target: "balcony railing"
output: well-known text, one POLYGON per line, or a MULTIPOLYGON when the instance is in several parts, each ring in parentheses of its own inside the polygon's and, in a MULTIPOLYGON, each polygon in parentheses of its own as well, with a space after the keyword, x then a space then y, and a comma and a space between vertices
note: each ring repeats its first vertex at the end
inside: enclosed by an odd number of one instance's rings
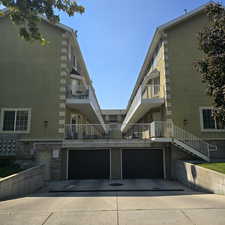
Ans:
POLYGON ((196 153, 199 156, 198 154, 205 156, 207 161, 209 159, 211 150, 215 150, 218 148, 214 145, 211 145, 203 140, 184 130, 176 126, 171 122, 157 121, 153 121, 155 122, 140 124, 129 124, 129 130, 125 133, 121 133, 121 124, 106 124, 106 131, 102 132, 100 128, 101 124, 84 124, 66 125, 65 139, 118 139, 128 139, 126 140, 137 139, 154 140, 162 138, 167 138, 169 142, 172 142, 180 147, 185 149, 188 151, 196 153))
POLYGON ((88 89, 85 91, 78 91, 74 93, 74 92, 69 86, 67 89, 67 98, 80 99, 88 99, 89 97, 89 89, 88 89))
POLYGON ((160 95, 160 85, 145 85, 143 92, 142 97, 146 99, 147 97, 147 99, 157 97, 161 96, 160 95))
POLYGON ((131 124, 132 128, 125 134, 121 134, 121 124, 105 124, 106 130, 105 132, 102 132, 100 128, 101 128, 101 124, 82 124, 66 125, 65 139, 146 139, 151 137, 151 128, 150 123, 148 124, 131 124))
MULTIPOLYGON (((144 111, 140 108, 143 107, 148 108, 148 111, 150 107, 156 107, 162 104, 163 102, 163 98, 161 95, 162 92, 160 84, 148 85, 146 85, 142 84, 137 91, 137 92, 131 104, 124 120, 124 122, 121 128, 123 130, 121 131, 126 131, 128 127, 127 125, 131 123, 132 122, 132 118, 135 118, 136 116, 136 112, 139 110, 144 111), (148 103, 150 104, 145 104, 148 103), (149 103, 148 101, 149 99, 149 103)), ((134 122, 138 121, 136 120, 138 119, 134 119, 134 122)))
POLYGON ((102 132, 102 125, 100 124, 76 124, 72 125, 66 125, 65 139, 102 139, 106 138, 107 134, 107 132, 102 132))
MULTIPOLYGON (((72 91, 70 87, 67 88, 67 97, 68 99, 83 100, 89 100, 89 102, 93 109, 102 127, 103 126, 104 128, 104 121, 102 117, 101 110, 98 102, 97 99, 95 92, 92 86, 89 86, 87 90, 85 91, 74 94, 73 95, 72 91)), ((79 102, 76 102, 80 104, 81 104, 80 100, 79 102)), ((86 102, 85 103, 86 105, 86 102)))

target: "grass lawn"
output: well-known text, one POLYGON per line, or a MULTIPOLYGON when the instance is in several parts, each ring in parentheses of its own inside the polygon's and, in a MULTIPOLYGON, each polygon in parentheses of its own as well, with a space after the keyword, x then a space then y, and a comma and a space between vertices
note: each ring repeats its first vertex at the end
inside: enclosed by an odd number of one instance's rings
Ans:
POLYGON ((225 174, 225 162, 220 162, 218 163, 208 163, 198 164, 199 166, 209 169, 225 174))
POLYGON ((17 166, 3 166, 5 167, 0 167, 0 179, 11 175, 15 173, 17 173, 23 170, 17 166))

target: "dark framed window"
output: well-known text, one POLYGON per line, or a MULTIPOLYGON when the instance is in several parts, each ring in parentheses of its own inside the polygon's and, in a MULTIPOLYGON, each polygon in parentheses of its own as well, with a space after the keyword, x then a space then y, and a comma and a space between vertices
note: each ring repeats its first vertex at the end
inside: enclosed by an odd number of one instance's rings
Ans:
POLYGON ((202 123, 203 129, 207 130, 210 129, 208 130, 219 129, 225 129, 225 123, 220 121, 215 120, 212 115, 212 109, 208 108, 204 108, 201 110, 202 116, 202 123))
POLYGON ((14 132, 20 131, 23 132, 27 132, 29 128, 29 110, 25 109, 23 110, 22 108, 21 110, 17 109, 5 109, 1 112, 3 113, 2 119, 3 117, 2 125, 3 123, 2 129, 3 131, 14 132))

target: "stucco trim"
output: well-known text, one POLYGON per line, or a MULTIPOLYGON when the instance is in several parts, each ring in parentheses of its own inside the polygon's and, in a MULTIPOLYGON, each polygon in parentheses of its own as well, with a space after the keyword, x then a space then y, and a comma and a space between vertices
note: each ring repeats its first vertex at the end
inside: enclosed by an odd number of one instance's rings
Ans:
POLYGON ((66 105, 65 107, 65 103, 59 103, 59 108, 64 109, 65 109, 66 105))
POLYGON ((59 90, 61 93, 65 93, 66 92, 66 88, 63 86, 62 87, 61 86, 59 90))
POLYGON ((59 120, 59 125, 65 125, 65 120, 63 119, 61 120, 59 120))
POLYGON ((59 109, 58 116, 59 114, 58 121, 58 133, 63 134, 64 134, 65 130, 65 115, 66 103, 65 105, 66 99, 66 81, 67 83, 66 76, 68 75, 69 67, 68 69, 69 58, 68 54, 69 54, 68 50, 69 46, 69 42, 70 40, 68 32, 64 32, 62 35, 61 47, 60 62, 60 67, 61 69, 59 79, 60 86, 59 91, 59 109))
POLYGON ((64 134, 64 130, 66 129, 62 128, 59 128, 58 131, 58 133, 63 134, 64 134))
POLYGON ((60 111, 59 113, 59 117, 65 117, 65 111, 60 111))
POLYGON ((60 82, 62 84, 66 84, 66 80, 65 79, 61 79, 60 82))
POLYGON ((66 71, 61 71, 60 75, 62 76, 60 77, 66 77, 67 75, 66 71))

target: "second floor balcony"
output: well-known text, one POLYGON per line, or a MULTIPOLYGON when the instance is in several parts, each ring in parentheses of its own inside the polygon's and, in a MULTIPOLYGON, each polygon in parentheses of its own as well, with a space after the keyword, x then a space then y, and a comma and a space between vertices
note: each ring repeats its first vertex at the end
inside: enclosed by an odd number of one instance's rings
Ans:
POLYGON ((147 112, 153 108, 155 108, 161 106, 164 102, 164 97, 162 93, 162 86, 159 85, 161 84, 148 85, 144 85, 142 84, 139 88, 127 112, 127 114, 121 127, 121 131, 124 133, 125 132, 130 128, 130 124, 136 123, 136 122, 144 116, 147 112))
POLYGON ((101 129, 102 125, 100 124, 70 124, 66 125, 65 135, 65 139, 68 140, 82 140, 109 139, 118 139, 116 140, 125 139, 129 140, 140 139, 147 139, 156 138, 169 137, 168 131, 168 127, 164 127, 164 123, 158 122, 153 122, 151 123, 143 123, 129 124, 130 127, 128 131, 124 133, 121 132, 121 125, 123 124, 105 124, 106 130, 104 131, 101 129))
POLYGON ((86 115, 86 116, 91 122, 95 124, 99 124, 102 131, 106 131, 106 129, 99 105, 96 97, 94 89, 90 86, 87 88, 89 89, 79 90, 75 92, 75 94, 74 91, 73 92, 69 86, 67 89, 66 105, 71 109, 79 110, 82 114, 86 115))
POLYGON ((72 124, 66 125, 65 135, 65 139, 63 143, 63 147, 78 147, 83 148, 87 147, 96 148, 102 147, 106 148, 125 147, 149 147, 150 142, 161 143, 172 143, 179 148, 203 159, 209 162, 210 156, 210 152, 216 150, 217 146, 208 143, 185 130, 174 125, 173 122, 159 121, 154 121, 150 123, 139 124, 141 123, 133 124, 128 125, 130 128, 124 133, 121 132, 121 124, 106 124, 106 131, 102 131, 101 125, 97 124, 72 124))

